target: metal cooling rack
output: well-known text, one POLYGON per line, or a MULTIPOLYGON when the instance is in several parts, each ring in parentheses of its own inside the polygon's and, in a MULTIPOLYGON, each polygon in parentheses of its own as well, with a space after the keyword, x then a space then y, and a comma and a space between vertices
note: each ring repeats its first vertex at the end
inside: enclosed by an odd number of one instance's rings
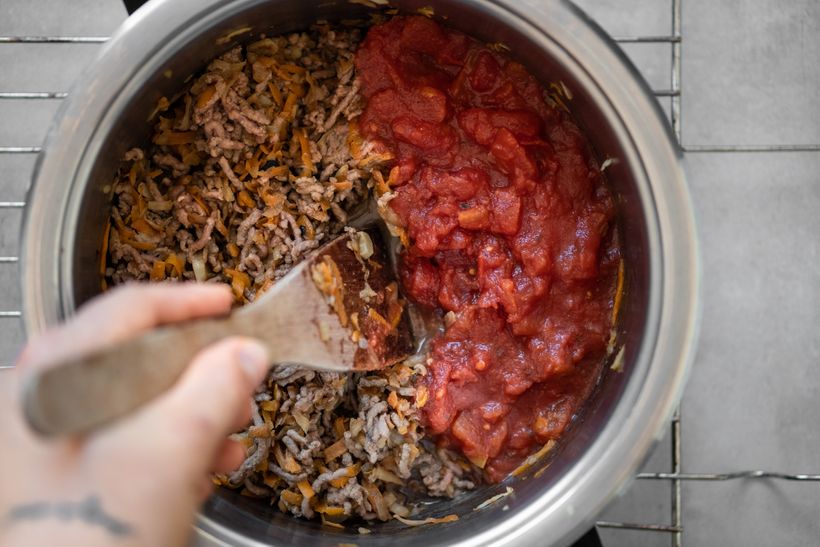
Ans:
MULTIPOLYGON (((754 470, 715 474, 711 473, 683 473, 681 469, 681 417, 678 409, 670 422, 671 442, 671 473, 639 473, 636 478, 642 480, 669 481, 672 487, 670 521, 663 523, 644 523, 601 521, 597 522, 597 527, 669 534, 671 546, 681 547, 685 528, 682 521, 682 481, 768 480, 773 479, 792 481, 820 481, 820 474, 794 474, 754 470)), ((671 55, 671 71, 669 77, 669 88, 652 90, 656 98, 670 98, 670 120, 679 143, 683 143, 681 126, 682 90, 681 58, 684 40, 682 29, 682 0, 671 0, 671 33, 667 35, 644 35, 614 36, 615 41, 624 44, 644 43, 669 44, 671 55)), ((687 154, 719 153, 820 152, 820 144, 752 145, 706 145, 688 144, 681 147, 687 154)), ((75 44, 79 47, 87 47, 106 43, 108 36, 40 36, 16 35, 12 36, 0 36, 0 48, 5 44, 75 44)), ((0 91, 0 100, 60 100, 68 96, 64 91, 0 91)), ((21 142, 19 146, 0 146, 0 154, 38 154, 42 147, 21 142)), ((0 329, 4 328, 2 321, 22 321, 21 310, 0 309, 0 329)), ((26 206, 24 201, 0 201, 0 214, 8 210, 21 210, 26 206)), ((0 256, 0 267, 15 267, 19 260, 17 256, 0 256)), ((7 356, 15 355, 19 348, 0 347, 0 355, 7 356)), ((5 294, 18 289, 12 286, 0 289, 5 294)), ((12 368, 14 364, 0 362, 0 369, 12 368)))

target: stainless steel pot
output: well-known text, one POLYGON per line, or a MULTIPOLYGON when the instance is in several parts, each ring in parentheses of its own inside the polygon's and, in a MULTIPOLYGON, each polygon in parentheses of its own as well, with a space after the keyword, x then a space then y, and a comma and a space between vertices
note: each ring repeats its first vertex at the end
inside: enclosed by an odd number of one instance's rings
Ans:
MULTIPOLYGON (((197 520, 197 537, 203 544, 293 544, 319 546, 354 543, 364 547, 403 541, 424 545, 529 545, 566 544, 579 536, 605 505, 632 476, 670 416, 682 388, 696 333, 698 272, 694 224, 679 151, 659 108, 634 68, 602 31, 566 0, 394 0, 390 4, 410 12, 428 4, 451 25, 487 42, 502 42, 544 82, 561 81, 572 91, 570 107, 600 156, 619 159, 607 172, 618 197, 625 252, 627 288, 619 327, 625 348, 624 372, 607 372, 589 407, 547 469, 536 478, 532 473, 505 482, 514 488, 514 495, 481 511, 471 510, 483 500, 504 489, 499 484, 430 511, 434 515, 458 512, 462 518, 452 523, 410 529, 395 522, 376 525, 370 535, 344 533, 286 517, 231 492, 221 492, 208 502, 197 520)), ((60 111, 39 160, 26 212, 22 270, 25 321, 30 334, 69 316, 77 306, 98 292, 97 264, 103 223, 108 213, 107 187, 123 151, 148 139, 147 116, 161 95, 172 95, 188 76, 231 45, 220 38, 247 27, 232 40, 248 40, 260 33, 284 33, 304 28, 317 19, 351 18, 367 9, 343 0, 153 0, 126 21, 93 64, 81 76, 60 111)))

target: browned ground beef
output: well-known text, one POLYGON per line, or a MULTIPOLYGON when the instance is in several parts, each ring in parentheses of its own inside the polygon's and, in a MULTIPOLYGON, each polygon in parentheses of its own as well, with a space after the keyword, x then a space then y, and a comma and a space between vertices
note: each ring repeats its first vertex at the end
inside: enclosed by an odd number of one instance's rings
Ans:
MULTIPOLYGON (((360 30, 319 25, 309 32, 267 39, 233 49, 217 59, 173 101, 161 101, 151 147, 127 152, 113 184, 113 202, 104 269, 105 284, 117 284, 130 280, 187 279, 232 285, 238 306, 252 301, 307 254, 345 228, 350 209, 368 199, 386 159, 359 138, 355 122, 362 108, 352 59, 360 37, 360 30)), ((237 472, 214 479, 220 484, 243 489, 249 495, 268 499, 284 512, 338 522, 352 516, 383 520, 412 513, 406 492, 449 498, 474 487, 472 468, 452 453, 425 445, 415 400, 414 377, 425 373, 423 361, 403 363, 377 373, 353 375, 319 373, 292 366, 275 367, 254 398, 251 425, 236 435, 247 447, 248 458, 237 472)))

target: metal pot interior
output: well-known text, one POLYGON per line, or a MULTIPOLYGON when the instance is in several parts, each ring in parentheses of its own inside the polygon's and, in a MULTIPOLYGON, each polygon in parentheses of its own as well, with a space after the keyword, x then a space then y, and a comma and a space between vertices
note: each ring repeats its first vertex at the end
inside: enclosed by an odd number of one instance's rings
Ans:
MULTIPOLYGON (((409 528, 395 521, 371 526, 372 535, 345 532, 281 515, 274 507, 221 489, 206 505, 199 521, 202 537, 213 536, 230 542, 255 541, 278 544, 333 545, 352 542, 361 546, 387 544, 394 541, 420 542, 424 545, 448 545, 480 536, 489 539, 502 521, 509 521, 549 491, 583 456, 609 420, 630 379, 647 371, 632 365, 654 336, 649 321, 653 304, 652 288, 660 274, 653 258, 655 220, 643 169, 603 90, 596 89, 590 76, 556 44, 545 50, 549 38, 519 16, 491 1, 391 1, 405 13, 427 5, 434 7, 435 17, 481 40, 508 44, 514 57, 527 66, 543 83, 562 81, 572 92, 571 111, 590 139, 600 161, 610 156, 622 160, 607 169, 608 178, 618 197, 620 225, 626 265, 626 289, 619 328, 626 349, 623 373, 611 372, 608 366, 596 393, 544 471, 539 464, 523 476, 484 488, 460 499, 433 504, 424 516, 461 515, 458 521, 441 525, 409 528), (515 494, 481 511, 472 511, 480 503, 510 485, 515 494)), ((102 229, 109 210, 109 186, 118 161, 129 147, 146 144, 151 125, 145 121, 161 96, 170 96, 183 87, 187 76, 202 69, 209 60, 239 41, 304 29, 317 19, 340 20, 366 15, 367 8, 344 1, 306 2, 301 0, 257 1, 212 4, 211 10, 191 20, 174 35, 145 38, 158 40, 153 50, 142 59, 134 59, 133 74, 109 105, 83 155, 71 192, 62 230, 59 289, 63 316, 100 291, 98 268, 102 229), (253 29, 221 44, 219 38, 245 26, 253 29)), ((172 9, 171 3, 153 2, 127 25, 136 25, 160 9, 172 9)), ((571 535, 580 532, 585 523, 573 522, 571 535)), ((544 541, 562 539, 565 529, 555 537, 543 537, 544 541)), ((116 40, 106 55, 117 55, 116 40)), ((604 500, 587 499, 597 508, 604 500)))

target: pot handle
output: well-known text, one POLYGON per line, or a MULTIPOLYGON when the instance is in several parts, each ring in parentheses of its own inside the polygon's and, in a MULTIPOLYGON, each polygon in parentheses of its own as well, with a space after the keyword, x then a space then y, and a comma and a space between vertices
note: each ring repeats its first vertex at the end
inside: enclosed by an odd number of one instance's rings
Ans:
POLYGON ((129 15, 133 14, 140 7, 148 1, 146 0, 122 0, 129 15))

